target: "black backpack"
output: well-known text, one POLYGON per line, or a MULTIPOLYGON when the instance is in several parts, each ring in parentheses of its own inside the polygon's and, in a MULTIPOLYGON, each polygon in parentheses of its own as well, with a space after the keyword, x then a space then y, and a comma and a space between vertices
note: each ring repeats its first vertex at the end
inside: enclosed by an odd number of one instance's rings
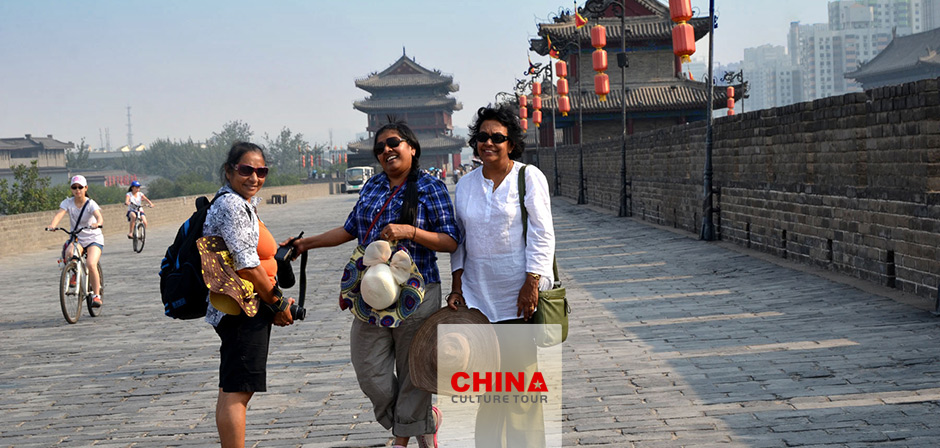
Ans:
POLYGON ((173 243, 169 246, 161 263, 160 278, 160 289, 166 315, 175 319, 193 319, 206 316, 208 288, 203 280, 200 255, 196 246, 196 240, 201 237, 208 210, 219 197, 228 192, 221 192, 210 201, 205 197, 196 198, 196 211, 181 226, 173 243))

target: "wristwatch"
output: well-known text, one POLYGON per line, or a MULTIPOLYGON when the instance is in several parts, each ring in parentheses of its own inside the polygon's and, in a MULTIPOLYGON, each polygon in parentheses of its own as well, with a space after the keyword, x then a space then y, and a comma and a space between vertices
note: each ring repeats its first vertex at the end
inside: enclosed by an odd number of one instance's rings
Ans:
POLYGON ((283 294, 279 287, 275 286, 272 291, 272 295, 278 300, 270 305, 274 311, 278 312, 282 312, 286 310, 289 306, 289 302, 283 298, 283 294))
POLYGON ((271 305, 274 308, 279 312, 282 312, 286 310, 289 306, 289 302, 282 297, 278 297, 278 301, 271 305))

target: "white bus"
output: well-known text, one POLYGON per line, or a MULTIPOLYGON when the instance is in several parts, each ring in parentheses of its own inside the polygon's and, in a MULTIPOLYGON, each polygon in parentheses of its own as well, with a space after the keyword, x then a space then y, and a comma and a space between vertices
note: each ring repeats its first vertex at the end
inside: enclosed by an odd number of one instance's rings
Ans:
POLYGON ((359 192, 362 188, 366 181, 374 175, 374 168, 369 166, 361 166, 357 167, 352 167, 345 170, 345 192, 348 193, 359 192))

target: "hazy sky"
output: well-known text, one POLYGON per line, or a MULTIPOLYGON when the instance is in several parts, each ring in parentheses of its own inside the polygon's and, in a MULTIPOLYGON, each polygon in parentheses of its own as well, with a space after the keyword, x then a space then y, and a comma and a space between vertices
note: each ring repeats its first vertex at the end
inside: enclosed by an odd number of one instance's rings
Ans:
MULTIPOLYGON (((461 88, 455 95, 465 108, 453 114, 455 126, 466 127, 476 109, 492 101, 496 92, 509 91, 526 68, 528 40, 536 35, 536 24, 573 3, 539 0, 418 1, 206 0, 0 0, 0 137, 53 134, 59 140, 78 142, 83 138, 94 147, 100 146, 99 132, 109 129, 112 148, 127 144, 127 106, 131 106, 134 143, 149 143, 158 138, 203 140, 235 119, 249 123, 259 143, 265 134, 276 135, 284 126, 314 142, 328 142, 331 129, 334 144, 342 147, 365 129, 366 115, 352 108, 352 102, 368 95, 354 86, 354 80, 384 69, 401 56, 403 47, 423 66, 452 74, 461 88)), ((720 22, 716 37, 716 60, 725 64, 743 59, 743 48, 766 44, 785 45, 789 22, 817 23, 826 21, 827 0, 715 0, 720 22)), ((707 14, 708 0, 692 0, 699 15, 707 14)), ((707 40, 701 40, 697 57, 707 54, 707 40)), ((547 61, 533 53, 533 61, 547 61)))

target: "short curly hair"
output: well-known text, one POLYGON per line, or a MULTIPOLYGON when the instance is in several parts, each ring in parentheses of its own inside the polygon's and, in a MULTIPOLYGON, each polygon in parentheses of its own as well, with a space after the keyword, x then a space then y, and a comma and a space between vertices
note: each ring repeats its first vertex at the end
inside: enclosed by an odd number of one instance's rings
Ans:
POLYGON ((521 126, 518 116, 517 110, 511 106, 506 104, 502 104, 495 107, 482 107, 478 109, 474 122, 469 127, 471 137, 467 143, 473 148, 473 155, 479 157, 477 149, 477 144, 476 137, 483 122, 489 120, 494 120, 507 127, 508 135, 507 135, 510 146, 509 158, 512 160, 520 160, 525 149, 525 134, 521 126))

